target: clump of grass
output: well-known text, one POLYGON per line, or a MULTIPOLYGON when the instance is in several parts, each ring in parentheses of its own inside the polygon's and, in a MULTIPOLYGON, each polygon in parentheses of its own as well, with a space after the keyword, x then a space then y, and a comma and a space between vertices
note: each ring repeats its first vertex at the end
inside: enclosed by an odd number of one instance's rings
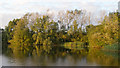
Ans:
POLYGON ((116 51, 120 50, 120 47, 118 45, 120 44, 116 43, 114 44, 103 46, 105 47, 101 50, 105 50, 116 51))

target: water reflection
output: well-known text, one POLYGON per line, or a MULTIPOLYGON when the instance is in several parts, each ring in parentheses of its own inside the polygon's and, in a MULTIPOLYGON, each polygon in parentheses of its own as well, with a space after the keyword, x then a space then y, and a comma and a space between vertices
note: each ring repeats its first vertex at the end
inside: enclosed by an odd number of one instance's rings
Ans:
POLYGON ((118 54, 117 52, 111 53, 111 55, 105 53, 109 53, 111 52, 100 51, 102 50, 93 49, 95 50, 90 50, 90 51, 87 56, 87 61, 90 63, 94 63, 99 64, 103 66, 118 66, 118 54), (117 54, 116 56, 112 56, 115 54, 117 54))
POLYGON ((7 54, 6 52, 3 57, 5 57, 2 59, 6 61, 3 61, 3 65, 5 66, 9 65, 9 66, 11 65, 14 66, 12 65, 16 66, 14 65, 19 66, 17 65, 22 66, 20 65, 25 66, 87 66, 85 65, 90 66, 97 66, 95 65, 104 66, 118 66, 118 53, 116 52, 109 54, 111 52, 105 52, 97 49, 93 49, 85 50, 87 49, 82 50, 78 50, 74 49, 73 50, 69 49, 66 49, 62 47, 53 47, 51 51, 49 52, 51 53, 45 53, 43 50, 43 52, 39 50, 37 54, 36 52, 38 51, 34 51, 33 50, 32 55, 28 54, 25 54, 21 52, 17 51, 14 53, 10 53, 10 50, 7 54))

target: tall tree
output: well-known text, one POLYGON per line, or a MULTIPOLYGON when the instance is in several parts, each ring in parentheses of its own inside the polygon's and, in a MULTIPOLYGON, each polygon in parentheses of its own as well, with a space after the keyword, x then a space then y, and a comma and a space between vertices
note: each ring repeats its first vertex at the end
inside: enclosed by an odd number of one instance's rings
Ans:
POLYGON ((26 23, 25 19, 22 19, 18 21, 16 27, 15 25, 15 30, 12 40, 9 41, 11 44, 9 47, 13 49, 13 52, 18 51, 24 51, 25 52, 30 51, 31 45, 31 35, 29 31, 29 28, 27 26, 27 21, 26 23))
POLYGON ((17 21, 18 23, 19 19, 14 19, 14 20, 9 22, 8 26, 6 26, 5 31, 7 34, 8 40, 11 40, 13 37, 14 32, 15 30, 14 31, 16 24, 17 26, 17 21))

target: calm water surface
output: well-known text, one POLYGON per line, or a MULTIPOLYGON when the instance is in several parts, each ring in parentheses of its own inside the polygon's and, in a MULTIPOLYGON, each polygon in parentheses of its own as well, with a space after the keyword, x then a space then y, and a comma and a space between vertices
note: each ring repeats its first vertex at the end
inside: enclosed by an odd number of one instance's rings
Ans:
POLYGON ((120 65, 118 63, 119 60, 117 59, 119 58, 118 53, 114 52, 107 52, 99 50, 94 50, 96 49, 90 50, 80 50, 72 49, 74 50, 64 49, 59 49, 55 48, 57 49, 53 51, 52 50, 50 54, 45 54, 43 53, 39 54, 35 54, 31 56, 31 55, 28 56, 27 54, 27 56, 21 53, 12 54, 12 53, 3 54, 2 57, 2 65, 5 66, 116 66, 120 65))

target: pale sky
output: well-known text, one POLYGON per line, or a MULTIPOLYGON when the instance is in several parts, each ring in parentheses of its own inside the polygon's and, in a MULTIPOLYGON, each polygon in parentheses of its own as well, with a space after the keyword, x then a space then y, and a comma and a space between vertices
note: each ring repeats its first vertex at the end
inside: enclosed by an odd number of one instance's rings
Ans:
POLYGON ((43 13, 47 10, 49 9, 50 10, 53 12, 59 11, 62 10, 69 10, 80 9, 84 9, 88 11, 89 12, 93 12, 93 13, 97 12, 101 10, 106 10, 104 11, 110 12, 114 11, 118 9, 118 1, 120 0, 0 0, 0 27, 4 28, 8 23, 9 21, 14 19, 15 18, 19 18, 25 14, 25 13, 30 12, 34 12, 43 13))

